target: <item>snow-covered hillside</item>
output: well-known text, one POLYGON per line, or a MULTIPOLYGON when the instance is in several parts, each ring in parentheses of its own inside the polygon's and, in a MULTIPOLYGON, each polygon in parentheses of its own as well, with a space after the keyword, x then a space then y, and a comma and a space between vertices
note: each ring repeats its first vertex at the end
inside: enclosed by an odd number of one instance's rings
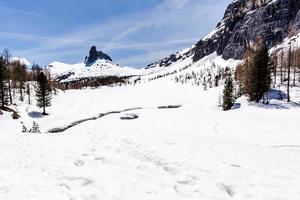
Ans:
POLYGON ((287 53, 289 51, 290 45, 292 49, 290 50, 294 51, 294 50, 299 48, 300 46, 300 33, 298 33, 293 36, 285 38, 282 43, 277 45, 269 50, 270 54, 272 54, 282 50, 287 53))
POLYGON ((48 68, 53 78, 56 78, 61 77, 65 75, 70 75, 66 78, 62 80, 64 82, 68 82, 89 78, 108 76, 122 76, 120 77, 129 76, 140 75, 140 73, 138 69, 136 69, 128 67, 122 67, 115 63, 111 61, 100 59, 96 61, 90 66, 87 66, 83 63, 74 64, 72 65, 59 62, 54 62, 48 65, 48 68))
POLYGON ((11 60, 12 61, 20 61, 21 64, 24 64, 28 67, 30 67, 31 63, 25 58, 16 57, 12 57, 11 60))
POLYGON ((192 60, 193 56, 192 52, 192 48, 188 48, 171 55, 170 54, 170 58, 161 60, 153 63, 144 68, 138 69, 129 67, 125 67, 121 66, 110 60, 102 59, 97 59, 91 64, 87 65, 86 63, 70 64, 59 62, 53 62, 48 65, 48 68, 51 74, 54 79, 58 79, 62 82, 70 82, 84 79, 89 78, 93 78, 109 76, 127 77, 136 76, 141 76, 143 80, 149 78, 149 76, 153 76, 161 74, 165 74, 171 72, 178 71, 179 69, 183 70, 187 68, 186 66, 193 64, 192 60))
POLYGON ((30 105, 17 101, 17 108, 22 118, 13 121, 7 112, 0 116, 0 149, 1 153, 0 178, 0 199, 11 200, 21 199, 26 200, 56 200, 75 199, 79 200, 148 199, 205 199, 209 200, 222 199, 256 200, 293 199, 300 198, 299 184, 300 180, 300 167, 299 154, 300 140, 298 120, 300 116, 300 87, 292 88, 292 103, 286 103, 285 100, 271 99, 269 105, 250 104, 243 97, 238 100, 233 110, 224 113, 218 105, 223 86, 215 87, 206 91, 192 84, 179 84, 174 81, 175 76, 197 70, 206 69, 210 65, 225 67, 233 66, 235 61, 225 62, 213 54, 178 73, 151 81, 143 81, 139 84, 119 87, 102 87, 98 89, 73 90, 61 91, 53 99, 48 116, 40 116, 40 110, 34 104, 30 105), (30 128, 34 120, 39 126, 42 134, 22 133, 22 125, 30 128), (138 119, 121 121, 120 117, 137 115, 138 119), (48 133, 55 129, 57 133, 48 133))

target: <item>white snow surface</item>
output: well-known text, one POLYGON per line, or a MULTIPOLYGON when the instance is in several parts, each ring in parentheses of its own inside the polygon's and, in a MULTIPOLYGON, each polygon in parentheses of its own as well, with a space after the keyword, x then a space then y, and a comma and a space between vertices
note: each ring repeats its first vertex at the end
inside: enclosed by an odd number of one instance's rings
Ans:
MULTIPOLYGON (((53 99, 52 104, 47 110, 50 115, 40 116, 40 109, 33 105, 29 105, 17 101, 17 109, 22 117, 18 120, 12 120, 9 113, 5 112, 0 117, 0 199, 11 200, 96 200, 100 199, 109 200, 152 200, 156 199, 175 200, 197 199, 210 200, 224 200, 228 199, 247 200, 287 200, 300 198, 300 126, 299 122, 300 112, 300 87, 295 87, 291 90, 293 103, 272 99, 269 105, 249 104, 244 97, 238 99, 235 109, 225 112, 218 107, 218 99, 223 88, 222 86, 205 91, 201 88, 187 84, 175 84, 171 75, 151 82, 143 81, 139 84, 120 87, 105 87, 94 89, 60 91, 53 99), (75 121, 96 116, 103 113, 138 107, 142 109, 113 114, 97 119, 84 122, 61 133, 47 133, 51 128, 64 127, 75 121), (29 128, 34 120, 41 128, 42 134, 22 133, 21 121, 29 128), (119 120, 125 114, 135 114, 139 117, 134 120, 119 120), (157 106, 179 105, 183 106, 176 109, 158 109, 157 106)), ((210 55, 185 70, 200 69, 212 62, 213 57, 217 66, 226 65, 235 61, 227 63, 214 55, 210 55)))

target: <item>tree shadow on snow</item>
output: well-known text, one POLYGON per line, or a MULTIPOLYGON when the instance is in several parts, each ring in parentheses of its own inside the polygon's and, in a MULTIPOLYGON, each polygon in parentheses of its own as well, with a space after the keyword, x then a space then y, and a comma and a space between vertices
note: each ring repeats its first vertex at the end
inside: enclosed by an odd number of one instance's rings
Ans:
POLYGON ((231 109, 231 110, 235 110, 241 108, 241 103, 234 103, 231 109))
POLYGON ((300 108, 300 104, 295 102, 288 102, 286 101, 287 97, 287 94, 284 92, 280 90, 274 89, 272 89, 265 93, 263 99, 258 102, 249 102, 248 105, 260 108, 269 109, 285 109, 300 108))
POLYGON ((32 112, 27 113, 29 117, 34 118, 42 118, 43 117, 42 113, 36 111, 32 111, 32 112))
POLYGON ((266 93, 265 96, 270 100, 282 100, 287 99, 287 94, 284 92, 280 90, 274 89, 272 89, 266 93))

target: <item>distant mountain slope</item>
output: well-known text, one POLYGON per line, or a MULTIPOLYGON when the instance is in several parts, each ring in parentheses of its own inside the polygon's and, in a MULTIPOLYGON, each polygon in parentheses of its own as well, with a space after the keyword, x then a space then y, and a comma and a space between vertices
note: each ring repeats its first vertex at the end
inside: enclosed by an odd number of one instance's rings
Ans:
POLYGON ((194 61, 197 61, 203 57, 214 52, 226 59, 232 58, 237 59, 241 59, 247 47, 247 46, 258 38, 260 38, 265 45, 270 48, 282 42, 288 35, 289 29, 294 28, 295 30, 299 30, 300 20, 300 0, 234 0, 228 7, 222 20, 212 32, 202 39, 196 44, 195 51, 194 61))
POLYGON ((293 29, 296 31, 300 29, 300 0, 233 0, 226 9, 223 19, 217 24, 216 28, 189 49, 182 51, 185 53, 178 52, 158 61, 150 64, 145 68, 164 67, 168 67, 174 64, 191 57, 193 58, 193 62, 197 62, 204 57, 209 55, 215 52, 220 55, 225 59, 241 59, 247 47, 259 37, 267 47, 271 48, 282 42, 288 35, 289 29, 293 29))
POLYGON ((24 64, 28 67, 30 67, 31 63, 25 58, 16 57, 12 57, 11 60, 12 61, 20 61, 21 64, 24 64))
POLYGON ((231 59, 240 60, 248 46, 258 38, 270 49, 283 42, 288 35, 290 29, 296 32, 300 30, 300 0, 233 0, 226 9, 223 19, 218 23, 215 29, 208 34, 197 43, 191 47, 175 53, 165 58, 152 63, 143 69, 124 68, 113 62, 109 56, 101 51, 97 51, 95 46, 92 47, 84 63, 73 65, 68 65, 61 63, 51 63, 50 68, 53 75, 60 76, 60 80, 68 81, 72 81, 84 78, 106 76, 137 76, 147 75, 143 79, 150 76, 155 77, 159 77, 173 74, 186 69, 193 65, 205 57, 211 55, 217 55, 226 60, 231 59))
POLYGON ((124 77, 138 75, 140 75, 140 71, 136 69, 128 67, 123 67, 113 62, 111 58, 106 54, 101 51, 97 51, 96 47, 94 46, 90 49, 89 56, 87 56, 84 63, 73 64, 69 64, 58 62, 54 62, 48 65, 48 68, 53 78, 57 79, 61 82, 71 82, 78 81, 91 78, 99 78, 111 76, 124 77))
POLYGON ((50 64, 49 65, 49 69, 52 76, 54 78, 60 81, 61 82, 70 82, 91 78, 97 78, 109 76, 113 76, 124 77, 128 76, 139 75, 139 73, 137 69, 126 67, 122 67, 115 63, 107 60, 99 59, 92 64, 93 65, 87 66, 83 63, 80 63, 71 65, 63 63, 58 62, 54 62, 50 64))
POLYGON ((148 65, 146 68, 147 69, 158 67, 167 67, 173 64, 174 62, 181 61, 185 60, 193 55, 194 49, 195 48, 188 48, 181 51, 177 52, 174 54, 172 54, 168 57, 161 60, 159 60, 148 65))

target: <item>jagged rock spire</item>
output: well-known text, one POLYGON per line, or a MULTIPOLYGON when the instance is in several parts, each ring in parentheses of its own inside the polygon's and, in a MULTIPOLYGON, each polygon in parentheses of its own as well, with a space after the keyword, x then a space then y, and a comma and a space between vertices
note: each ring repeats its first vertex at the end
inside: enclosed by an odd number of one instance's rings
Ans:
POLYGON ((101 59, 111 61, 113 60, 106 54, 101 51, 97 51, 97 50, 96 46, 92 46, 89 52, 89 57, 88 55, 85 59, 85 64, 88 66, 92 65, 96 60, 101 59))

